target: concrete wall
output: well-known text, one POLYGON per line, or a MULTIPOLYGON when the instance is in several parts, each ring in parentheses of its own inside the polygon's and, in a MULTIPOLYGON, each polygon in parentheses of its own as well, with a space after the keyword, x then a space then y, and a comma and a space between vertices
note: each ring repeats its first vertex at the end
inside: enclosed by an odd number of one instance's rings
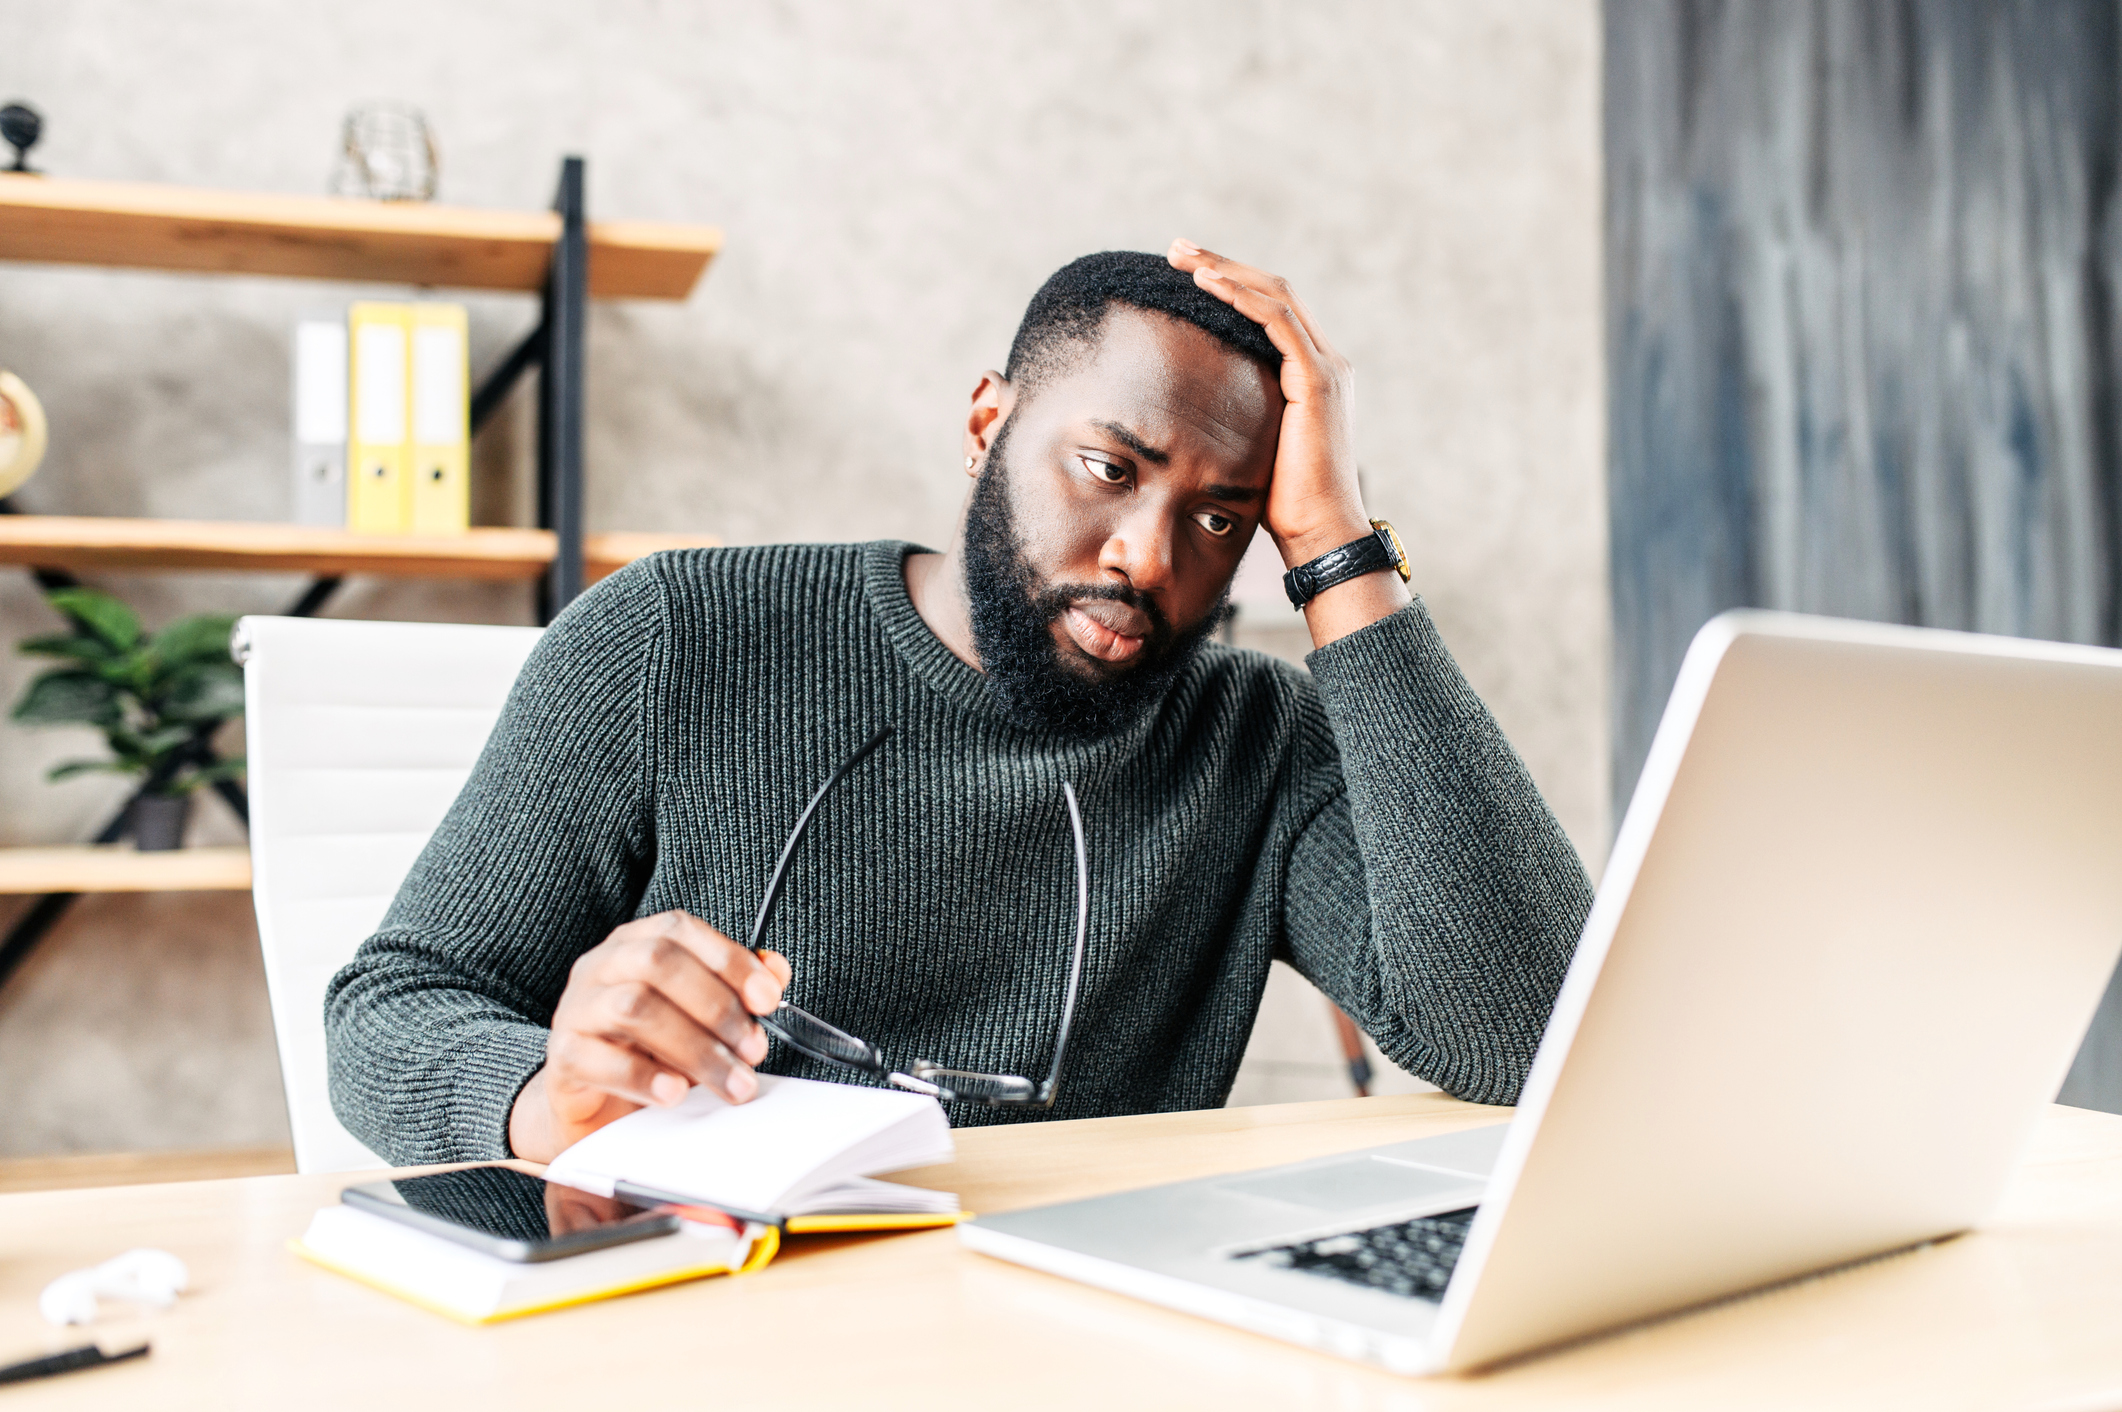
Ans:
MULTIPOLYGON (((947 536, 963 486, 956 450, 964 402, 981 369, 997 365, 1031 290, 1068 257, 1104 247, 1158 248, 1180 233, 1290 275, 1360 370, 1359 446, 1374 511, 1397 521, 1445 633, 1593 863, 1606 842, 1606 618, 1599 279, 1598 13, 1591 1, 1348 3, 814 4, 380 0, 361 6, 76 0, 10 15, 0 86, 46 112, 42 166, 65 175, 299 192, 323 190, 347 105, 386 96, 424 107, 441 138, 443 200, 520 209, 546 203, 563 152, 588 157, 591 214, 717 222, 727 250, 688 305, 603 305, 591 319, 590 516, 594 527, 707 529, 734 541, 947 536)), ((49 464, 18 499, 37 511, 275 520, 285 513, 287 327, 297 310, 359 293, 344 287, 0 267, 0 357, 42 393, 55 428, 49 464)), ((164 899, 83 912, 0 1000, 0 1093, 80 1093, 65 1116, 0 1127, 0 1152, 268 1140, 272 1071, 249 935, 218 912, 164 899), (122 1013, 132 1060, 91 1055, 54 1016, 122 1013), (160 930, 207 938, 178 946, 118 944, 160 930), (152 1057, 181 1051, 215 1056, 179 1073, 152 1057), (221 978, 206 986, 152 981, 169 971, 221 978)), ((110 781, 44 785, 41 770, 85 741, 0 726, 0 844, 85 837, 117 797, 110 781)), ((355 616, 524 621, 520 590, 356 583, 332 611, 355 616)), ((155 621, 183 610, 271 611, 299 582, 215 576, 105 578, 155 621)), ((489 522, 525 517, 522 407, 482 446, 477 502, 489 522)), ((491 362, 533 318, 528 299, 473 299, 474 367, 491 362)), ((0 637, 43 630, 45 613, 20 575, 0 575, 0 637)), ((208 805, 199 837, 239 837, 208 805)), ((0 662, 0 691, 12 697, 27 671, 0 662)), ((1258 640, 1288 648, 1286 609, 1258 640)))

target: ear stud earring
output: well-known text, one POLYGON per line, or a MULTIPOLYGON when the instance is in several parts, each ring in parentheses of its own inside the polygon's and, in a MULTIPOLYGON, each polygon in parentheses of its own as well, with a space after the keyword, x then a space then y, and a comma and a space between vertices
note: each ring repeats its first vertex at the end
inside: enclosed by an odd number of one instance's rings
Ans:
POLYGON ((972 455, 967 455, 965 462, 965 469, 970 470, 975 466, 976 457, 972 455))

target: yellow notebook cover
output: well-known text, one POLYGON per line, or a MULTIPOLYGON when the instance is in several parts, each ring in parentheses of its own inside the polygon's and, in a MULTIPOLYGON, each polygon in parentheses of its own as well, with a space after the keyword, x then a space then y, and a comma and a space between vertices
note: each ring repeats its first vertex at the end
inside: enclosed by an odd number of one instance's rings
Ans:
POLYGON ((412 527, 409 430, 411 305, 362 301, 349 309, 350 376, 347 527, 359 533, 403 533, 412 527))
POLYGON ((411 450, 410 529, 421 534, 461 533, 470 526, 467 313, 463 305, 422 303, 411 306, 411 450))
POLYGON ((789 1235, 876 1232, 937 1228, 953 1226, 969 1218, 971 1213, 959 1211, 947 1213, 824 1213, 790 1216, 784 1224, 789 1235))
POLYGON ((427 1310, 470 1325, 490 1324, 711 1276, 748 1274, 766 1266, 779 1250, 779 1232, 770 1226, 732 1232, 730 1241, 697 1240, 688 1236, 666 1237, 534 1266, 508 1263, 340 1205, 321 1209, 303 1237, 289 1242, 289 1249, 305 1260, 427 1310), (657 1259, 651 1251, 649 1264, 635 1258, 651 1243, 678 1258, 657 1259), (538 1282, 532 1289, 508 1288, 519 1275, 538 1282), (692 1245, 698 1246, 698 1257, 686 1258, 692 1245))

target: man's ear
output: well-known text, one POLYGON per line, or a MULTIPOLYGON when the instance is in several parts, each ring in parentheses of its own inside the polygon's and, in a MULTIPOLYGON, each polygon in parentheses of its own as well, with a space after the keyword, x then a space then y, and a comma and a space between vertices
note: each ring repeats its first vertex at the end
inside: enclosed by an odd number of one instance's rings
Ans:
POLYGON ((989 370, 983 373, 973 392, 965 434, 964 453, 967 457, 966 474, 977 477, 1001 423, 1015 404, 1015 388, 1000 372, 989 370))

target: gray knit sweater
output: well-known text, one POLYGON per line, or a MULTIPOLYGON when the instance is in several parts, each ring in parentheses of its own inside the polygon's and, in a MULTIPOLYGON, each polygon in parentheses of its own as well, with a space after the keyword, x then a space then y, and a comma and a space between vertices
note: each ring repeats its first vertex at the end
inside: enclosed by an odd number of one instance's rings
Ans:
MULTIPOLYGON (((528 661, 477 767, 373 935, 326 996, 332 1100, 343 1123, 398 1163, 501 1158, 512 1100, 544 1060, 548 1024, 575 959, 628 919, 681 908, 742 940, 790 824, 827 772, 884 724, 896 733, 826 799, 798 854, 766 943, 792 962, 791 1001, 876 1044, 891 1061, 1044 1075, 1074 939, 1075 870, 1060 782, 1081 798, 1089 851, 1091 922, 1078 1020, 1053 1117, 1215 1107, 1227 1098, 1273 958, 1286 959, 1344 1008, 1395 1062, 1466 1099, 1507 1104, 1520 1088, 1592 898, 1583 867, 1496 724, 1461 675, 1420 603, 1311 654, 1312 677, 1258 654, 1208 645, 1148 716, 1120 736, 1085 743, 1015 726, 918 616, 904 586, 904 543, 682 551, 655 555, 601 583, 561 614, 528 661)), ((765 1071, 856 1081, 774 1044, 765 1071)), ((952 1104, 958 1124, 1047 1115, 952 1104)))

